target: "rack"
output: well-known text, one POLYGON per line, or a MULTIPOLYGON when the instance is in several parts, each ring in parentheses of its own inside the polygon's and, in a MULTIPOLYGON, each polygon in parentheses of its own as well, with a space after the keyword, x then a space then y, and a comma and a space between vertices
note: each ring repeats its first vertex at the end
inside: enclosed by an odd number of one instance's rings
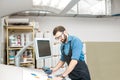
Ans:
MULTIPOLYGON (((25 25, 16 25, 18 26, 13 25, 11 26, 5 26, 6 30, 6 45, 7 61, 7 65, 15 65, 15 57, 19 50, 21 49, 30 42, 33 41, 34 37, 34 30, 33 26, 25 25)), ((35 55, 34 51, 33 46, 29 46, 20 58, 20 66, 35 66, 35 55)))

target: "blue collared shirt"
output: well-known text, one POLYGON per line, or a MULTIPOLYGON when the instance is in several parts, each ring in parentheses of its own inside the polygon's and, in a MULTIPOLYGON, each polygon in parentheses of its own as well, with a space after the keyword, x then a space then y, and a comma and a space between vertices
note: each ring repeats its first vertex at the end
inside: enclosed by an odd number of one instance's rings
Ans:
MULTIPOLYGON (((61 52, 62 54, 62 48, 64 45, 64 51, 65 55, 68 55, 70 47, 71 44, 72 53, 72 57, 70 58, 76 60, 80 60, 84 61, 84 57, 83 48, 83 44, 80 39, 74 36, 70 35, 69 34, 67 43, 61 44, 61 52), (70 42, 71 42, 71 43, 70 44, 70 42)), ((61 60, 64 61, 65 61, 64 56, 61 54, 61 60)))

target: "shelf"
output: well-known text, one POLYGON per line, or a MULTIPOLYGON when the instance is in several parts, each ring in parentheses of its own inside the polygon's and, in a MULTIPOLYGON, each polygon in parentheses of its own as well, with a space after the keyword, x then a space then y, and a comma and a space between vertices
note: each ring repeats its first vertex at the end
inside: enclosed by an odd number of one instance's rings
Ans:
MULTIPOLYGON (((10 65, 15 65, 14 61, 15 63, 14 59, 11 59, 8 57, 12 56, 16 56, 16 55, 20 49, 21 49, 25 46, 30 42, 33 41, 34 37, 34 28, 33 26, 25 25, 17 25, 19 26, 15 25, 16 26, 11 25, 13 26, 5 26, 6 30, 6 45, 7 59, 7 64, 10 65)), ((27 50, 22 53, 24 54, 20 56, 20 62, 21 60, 20 65, 21 66, 28 66, 30 65, 35 66, 35 56, 33 46, 34 45, 30 46, 26 49, 27 50), (25 57, 29 59, 29 58, 33 59, 30 61, 26 61, 25 63, 24 58, 25 57)))
POLYGON ((18 30, 22 29, 20 30, 24 29, 23 30, 33 29, 33 27, 31 26, 7 26, 6 25, 7 29, 20 29, 18 30))
MULTIPOLYGON (((23 47, 9 47, 8 50, 18 50, 22 48, 23 47)), ((28 47, 30 48, 26 48, 29 49, 34 49, 32 47, 28 47)))

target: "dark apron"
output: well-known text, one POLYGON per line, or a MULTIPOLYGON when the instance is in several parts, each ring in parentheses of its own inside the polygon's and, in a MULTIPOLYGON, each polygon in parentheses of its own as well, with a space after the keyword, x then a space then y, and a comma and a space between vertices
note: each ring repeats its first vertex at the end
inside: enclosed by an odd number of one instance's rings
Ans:
MULTIPOLYGON (((86 65, 85 61, 80 61, 82 60, 78 61, 78 62, 74 69, 73 70, 69 75, 69 77, 73 80, 91 80, 90 77, 90 76, 87 65, 86 65)), ((64 47, 63 45, 62 52, 62 53, 65 59, 65 61, 67 64, 68 66, 71 60, 72 55, 71 42, 70 43, 70 47, 68 55, 65 55, 64 51, 64 47)))

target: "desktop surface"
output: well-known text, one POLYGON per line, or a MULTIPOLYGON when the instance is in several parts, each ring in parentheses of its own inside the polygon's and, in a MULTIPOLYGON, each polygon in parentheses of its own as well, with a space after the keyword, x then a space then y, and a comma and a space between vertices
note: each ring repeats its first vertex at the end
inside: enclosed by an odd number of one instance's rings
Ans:
POLYGON ((3 80, 47 80, 48 78, 47 74, 43 73, 45 72, 41 70, 37 70, 28 68, 24 68, 18 67, 7 65, 0 64, 0 69, 1 67, 0 72, 0 79, 3 80))
MULTIPOLYGON (((42 69, 35 69, 20 67, 12 66, 8 65, 0 64, 0 80, 52 80, 53 77, 55 77, 56 73, 48 76, 47 73, 46 75, 42 69)), ((66 78, 66 79, 67 80, 72 80, 67 77, 66 78)), ((59 72, 57 74, 61 73, 61 71, 57 71, 59 72)))

